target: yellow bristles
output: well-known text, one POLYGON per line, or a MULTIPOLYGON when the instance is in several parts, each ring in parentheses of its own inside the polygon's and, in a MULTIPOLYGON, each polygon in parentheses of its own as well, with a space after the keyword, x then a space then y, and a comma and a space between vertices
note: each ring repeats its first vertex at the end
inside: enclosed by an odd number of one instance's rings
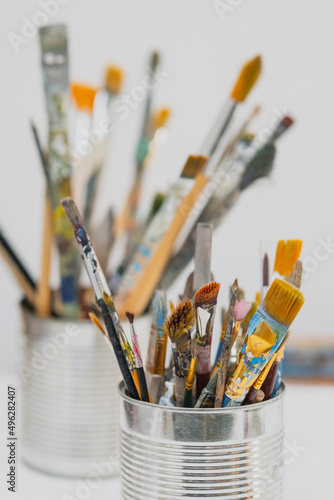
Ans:
POLYGON ((217 301, 217 297, 220 289, 220 284, 217 282, 211 282, 205 285, 197 291, 196 292, 194 296, 194 300, 197 305, 208 303, 215 301, 216 302, 217 301))
POLYGON ((243 102, 255 84, 259 77, 261 72, 262 63, 261 62, 261 57, 257 56, 245 64, 240 72, 239 77, 231 93, 230 97, 239 102, 243 102))
POLYGON ((91 112, 93 111, 94 100, 96 95, 97 89, 93 87, 80 84, 72 83, 71 88, 73 96, 79 109, 85 109, 91 112))
POLYGON ((123 82, 123 78, 124 76, 123 72, 119 67, 113 66, 109 66, 106 68, 105 79, 105 86, 107 90, 111 93, 119 93, 123 82))
POLYGON ((261 294, 258 290, 256 293, 255 300, 256 303, 259 307, 261 303, 261 294))
POLYGON ((186 163, 182 171, 182 172, 181 176, 185 178, 195 178, 198 173, 202 171, 203 168, 208 160, 208 157, 202 156, 196 156, 190 155, 188 158, 186 163))
POLYGON ((157 130, 157 129, 165 126, 170 117, 170 109, 168 108, 162 108, 154 112, 152 119, 153 125, 153 130, 157 130))
POLYGON ((170 338, 172 342, 176 342, 181 336, 188 332, 190 336, 190 330, 194 327, 195 323, 195 311, 192 303, 189 299, 185 299, 177 305, 175 309, 171 312, 165 322, 164 329, 167 334, 170 338))
POLYGON ((302 247, 302 240, 296 240, 288 240, 287 241, 281 240, 278 243, 276 253, 275 263, 274 267, 274 271, 278 272, 282 276, 289 276, 293 272, 296 262, 300 255, 302 247))
POLYGON ((289 327, 297 315, 304 303, 304 296, 299 290, 283 280, 275 279, 268 291, 264 299, 263 303, 266 313, 276 321, 287 327, 289 327))

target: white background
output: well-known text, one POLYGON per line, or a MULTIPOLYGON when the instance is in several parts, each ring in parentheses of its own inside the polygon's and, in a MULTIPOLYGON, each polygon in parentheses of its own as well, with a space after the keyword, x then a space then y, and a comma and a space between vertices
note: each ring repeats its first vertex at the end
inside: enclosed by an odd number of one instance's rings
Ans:
MULTIPOLYGON (((155 104, 172 108, 168 141, 147 172, 147 201, 154 187, 166 188, 179 173, 188 154, 197 153, 232 86, 239 69, 246 60, 259 53, 263 56, 263 75, 247 102, 238 112, 239 123, 256 104, 262 104, 262 113, 254 124, 255 131, 267 126, 275 110, 289 110, 296 119, 296 125, 280 140, 274 173, 269 181, 263 181, 246 192, 214 236, 213 269, 216 279, 222 283, 221 300, 226 301, 228 287, 237 275, 240 285, 247 290, 247 298, 252 299, 260 284, 259 241, 270 238, 274 244, 278 239, 297 238, 304 239, 303 258, 313 257, 319 238, 334 240, 332 215, 334 206, 333 187, 333 51, 334 33, 332 27, 334 4, 328 0, 301 0, 289 1, 243 0, 220 20, 211 0, 137 0, 109 1, 70 0, 51 21, 67 23, 70 33, 71 78, 97 85, 102 82, 105 64, 122 65, 126 75, 124 92, 129 93, 134 86, 141 84, 150 51, 155 48, 162 53, 162 70, 169 74, 155 94, 155 104)), ((45 107, 41 76, 38 39, 35 35, 15 53, 8 39, 8 33, 22 34, 23 16, 30 20, 41 9, 37 1, 2 2, 0 54, 3 68, 1 75, 1 101, 0 224, 21 255, 34 276, 38 276, 40 261, 44 182, 28 123, 30 117, 35 120, 45 143, 47 136, 45 107)), ((127 119, 117 123, 108 169, 105 174, 100 206, 101 214, 108 205, 121 206, 134 165, 133 160, 142 114, 142 106, 138 105, 127 119)), ((332 287, 334 260, 331 248, 302 287, 307 302, 294 325, 293 336, 331 335, 332 331, 332 287)), ((16 368, 19 321, 17 306, 21 293, 4 264, 0 260, 0 371, 8 373, 16 368)), ((295 405, 297 411, 297 399, 290 398, 290 415, 295 405)), ((320 426, 315 420, 303 435, 320 426)), ((181 278, 177 291, 184 284, 181 278)), ((314 498, 315 494, 302 498, 314 498)))

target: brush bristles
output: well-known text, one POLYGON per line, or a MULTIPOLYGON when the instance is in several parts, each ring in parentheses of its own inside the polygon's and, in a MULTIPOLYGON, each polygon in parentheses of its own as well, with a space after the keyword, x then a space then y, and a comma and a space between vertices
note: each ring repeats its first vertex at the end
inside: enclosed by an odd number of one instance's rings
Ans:
POLYGON ((160 60, 160 56, 158 52, 153 52, 151 56, 150 65, 150 67, 152 72, 156 71, 156 69, 158 65, 160 60))
POLYGON ((215 303, 217 302, 217 298, 220 288, 220 284, 217 282, 211 282, 207 284, 206 284, 195 293, 194 298, 196 305, 201 305, 207 303, 215 303))
POLYGON ((274 267, 274 271, 278 272, 282 276, 289 276, 293 272, 296 262, 300 255, 302 247, 302 240, 295 239, 297 240, 286 240, 288 241, 280 240, 278 243, 276 253, 275 263, 274 267))
POLYGON ((276 321, 286 327, 289 327, 297 315, 304 303, 304 296, 300 291, 285 281, 279 279, 275 279, 268 291, 264 299, 263 304, 266 313, 276 321))
POLYGON ((91 320, 103 334, 104 335, 106 335, 106 333, 103 327, 95 314, 91 312, 89 312, 89 317, 91 320))
POLYGON ((129 312, 127 312, 125 313, 127 317, 130 324, 133 324, 134 320, 134 314, 129 312))
POLYGON ((288 277, 287 278, 287 282, 296 287, 296 288, 300 288, 302 282, 303 270, 303 263, 298 259, 295 265, 295 267, 293 273, 288 277))
POLYGON ((97 89, 93 87, 75 83, 74 82, 71 86, 72 93, 77 105, 79 109, 87 109, 91 112, 93 111, 94 101, 97 89))
POLYGON ((177 305, 175 309, 171 312, 166 321, 164 326, 164 330, 170 338, 172 342, 176 342, 182 335, 188 332, 194 327, 195 323, 195 313, 194 308, 192 303, 189 299, 185 299, 177 305))
POLYGON ((77 206, 75 202, 71 197, 68 197, 61 200, 61 204, 63 207, 73 227, 75 228, 83 226, 83 221, 81 215, 77 206))
POLYGON ((253 59, 244 65, 240 73, 239 77, 231 94, 231 98, 232 98, 238 102, 243 102, 246 98, 249 93, 252 89, 259 77, 261 72, 261 67, 262 65, 260 56, 258 56, 253 59))
POLYGON ((170 110, 167 108, 162 108, 154 113, 153 118, 153 127, 155 130, 157 129, 165 126, 170 116, 170 110))
POLYGON ((198 173, 202 170, 206 163, 208 159, 208 157, 202 156, 189 156, 181 174, 181 177, 188 178, 195 178, 198 173))
POLYGON ((123 80, 123 73, 121 69, 117 67, 113 66, 109 66, 106 68, 105 81, 105 85, 108 91, 112 93, 119 93, 122 86, 123 80))
POLYGON ((269 286, 269 258, 267 253, 266 252, 264 257, 263 264, 263 286, 269 286))

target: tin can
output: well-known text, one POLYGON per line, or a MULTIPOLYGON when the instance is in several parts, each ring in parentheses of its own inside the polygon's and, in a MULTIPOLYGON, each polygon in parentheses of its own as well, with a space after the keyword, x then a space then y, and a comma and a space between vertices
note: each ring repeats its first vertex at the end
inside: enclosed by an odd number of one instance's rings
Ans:
POLYGON ((125 394, 124 385, 120 384, 121 468, 123 498, 134 500, 162 500, 188 498, 258 499, 267 500, 282 498, 283 452, 284 429, 282 411, 283 396, 285 391, 283 383, 280 392, 275 399, 244 407, 217 409, 194 409, 165 407, 133 400, 125 394))
POLYGON ((23 325, 21 342, 19 371, 21 386, 21 393, 19 403, 21 453, 26 463, 42 471, 58 475, 72 477, 84 477, 93 473, 108 476, 118 472, 119 452, 118 385, 121 379, 116 359, 95 326, 89 321, 76 321, 54 318, 40 318, 22 306, 23 325))

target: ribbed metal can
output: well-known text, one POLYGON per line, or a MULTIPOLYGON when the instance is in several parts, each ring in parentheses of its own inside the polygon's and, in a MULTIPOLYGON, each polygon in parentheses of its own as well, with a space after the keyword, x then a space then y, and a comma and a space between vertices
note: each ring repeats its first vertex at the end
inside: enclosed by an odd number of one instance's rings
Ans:
POLYGON ((58 475, 72 477, 85 477, 93 473, 108 476, 119 472, 119 406, 118 385, 121 379, 118 366, 114 355, 108 348, 101 334, 90 321, 74 321, 50 318, 46 319, 38 317, 23 307, 22 312, 23 325, 21 339, 19 372, 21 385, 19 405, 21 452, 24 460, 30 465, 42 471, 58 475))
POLYGON ((279 396, 272 400, 244 407, 220 409, 189 409, 165 407, 136 401, 126 395, 122 383, 120 387, 121 471, 123 498, 135 500, 162 500, 188 498, 224 498, 224 500, 247 499, 275 500, 282 498, 283 454, 284 427, 282 413, 283 396, 285 391, 283 383, 279 396))

